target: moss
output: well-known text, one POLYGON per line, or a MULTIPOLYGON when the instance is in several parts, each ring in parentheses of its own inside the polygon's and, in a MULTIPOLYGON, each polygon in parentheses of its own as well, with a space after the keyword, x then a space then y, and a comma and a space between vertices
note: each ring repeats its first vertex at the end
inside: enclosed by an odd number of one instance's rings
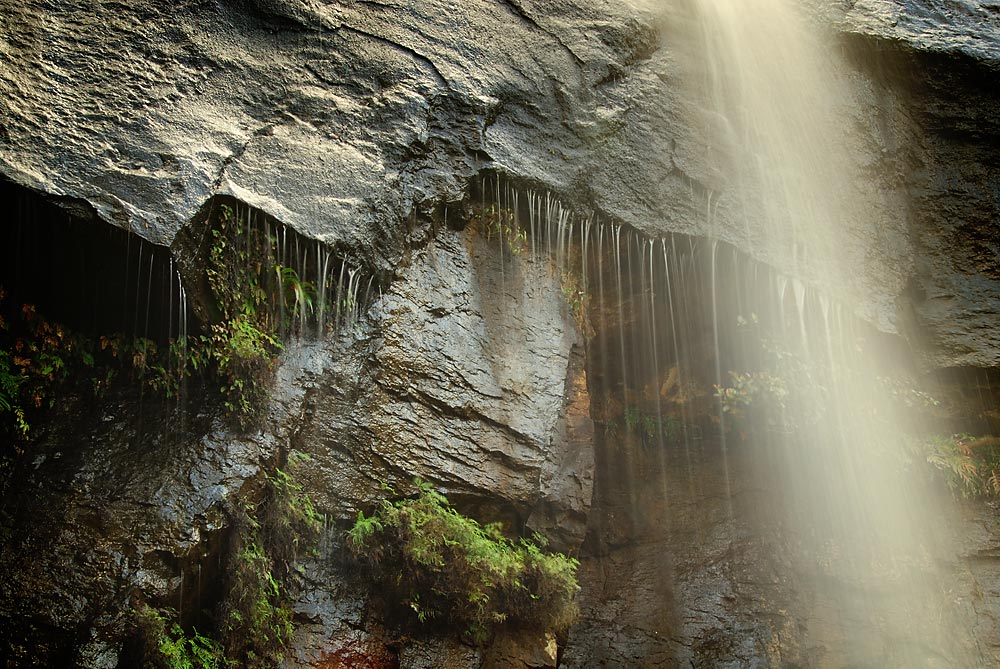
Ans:
POLYGON ((388 594, 392 605, 408 611, 416 623, 439 623, 459 626, 479 644, 491 638, 499 626, 527 627, 564 633, 578 614, 574 598, 579 588, 576 578, 578 561, 562 554, 543 552, 544 540, 536 534, 534 541, 522 538, 514 542, 504 537, 496 524, 483 526, 457 512, 444 497, 427 484, 417 480, 417 498, 383 502, 369 518, 361 512, 348 534, 348 546, 365 565, 374 584, 388 594))
POLYGON ((268 668, 280 665, 293 634, 291 589, 293 577, 292 567, 301 552, 310 549, 319 535, 323 519, 315 510, 310 499, 302 487, 289 472, 278 469, 268 480, 267 493, 259 506, 241 508, 236 514, 227 567, 227 587, 220 613, 220 638, 227 657, 247 669, 268 668))
POLYGON ((210 635, 202 635, 196 630, 185 631, 177 623, 177 613, 168 609, 156 609, 144 604, 137 606, 137 630, 142 641, 143 665, 160 669, 214 669, 224 667, 238 667, 242 669, 272 669, 282 663, 294 632, 292 594, 295 586, 293 566, 299 554, 312 548, 322 526, 322 518, 315 510, 307 494, 290 473, 279 469, 269 477, 264 497, 259 504, 243 504, 235 511, 226 560, 224 593, 216 611, 216 624, 210 635))

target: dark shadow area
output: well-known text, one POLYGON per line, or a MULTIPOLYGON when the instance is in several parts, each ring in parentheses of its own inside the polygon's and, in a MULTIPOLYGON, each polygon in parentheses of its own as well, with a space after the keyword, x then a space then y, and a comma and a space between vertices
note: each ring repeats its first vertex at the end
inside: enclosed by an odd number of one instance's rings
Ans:
POLYGON ((149 243, 137 235, 102 222, 89 205, 75 200, 55 201, 5 180, 0 180, 0 219, 4 238, 0 248, 0 283, 6 294, 5 304, 13 309, 25 304, 34 305, 40 314, 81 334, 92 336, 116 334, 150 339, 161 345, 178 336, 182 321, 183 292, 168 249, 149 243))

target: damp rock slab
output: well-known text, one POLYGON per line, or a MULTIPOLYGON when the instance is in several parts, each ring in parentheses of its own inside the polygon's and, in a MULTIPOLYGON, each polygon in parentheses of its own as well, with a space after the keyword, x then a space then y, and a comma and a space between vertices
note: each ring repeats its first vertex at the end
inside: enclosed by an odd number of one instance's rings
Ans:
POLYGON ((212 588, 210 572, 219 564, 222 536, 228 522, 227 505, 241 496, 251 495, 262 486, 262 463, 273 457, 278 445, 272 435, 241 439, 212 424, 207 414, 176 415, 160 403, 64 398, 43 436, 32 444, 32 453, 17 463, 18 469, 5 490, 3 551, 0 557, 0 642, 12 666, 47 666, 116 667, 124 639, 133 631, 133 597, 184 611, 211 600, 202 590, 212 588))
MULTIPOLYGON (((308 235, 349 248, 375 269, 393 269, 404 251, 403 221, 415 209, 462 198, 471 175, 492 167, 657 235, 672 231, 717 236, 753 254, 757 251, 754 196, 734 189, 733 169, 706 155, 704 130, 713 120, 683 85, 699 56, 685 29, 691 17, 653 2, 494 0, 456 5, 440 0, 324 4, 282 0, 161 5, 144 0, 124 5, 0 1, 0 48, 10 66, 0 71, 0 174, 43 193, 87 202, 105 220, 167 245, 213 194, 230 194, 308 235)), ((944 55, 976 96, 961 96, 968 122, 988 130, 986 141, 971 142, 927 120, 954 98, 951 85, 916 97, 892 68, 861 69, 855 97, 845 102, 860 166, 887 201, 874 217, 844 231, 842 249, 866 298, 858 309, 882 328, 922 340, 928 365, 997 365, 1000 345, 994 334, 997 236, 988 224, 997 214, 996 122, 1000 21, 992 0, 865 0, 825 10, 844 34, 862 37, 875 46, 863 61, 886 49, 914 53, 917 72, 944 55)))
POLYGON ((470 229, 459 233, 444 230, 401 271, 401 276, 372 308, 373 331, 348 354, 326 364, 323 374, 316 375, 304 399, 304 416, 295 442, 314 457, 311 488, 318 491, 320 504, 350 518, 385 494, 381 482, 407 489, 414 476, 432 482, 448 495, 494 520, 510 521, 517 530, 531 517, 538 529, 556 529, 566 546, 580 545, 591 495, 594 455, 587 435, 592 426, 576 405, 587 397, 582 378, 582 336, 569 313, 557 277, 547 261, 530 259, 528 250, 515 255, 470 229))
MULTIPOLYGON (((367 606, 369 584, 360 581, 343 542, 343 531, 362 509, 367 514, 386 495, 410 493, 415 476, 430 482, 447 495, 457 510, 485 522, 501 521, 509 531, 533 530, 543 532, 557 551, 575 550, 583 539, 592 496, 594 468, 591 420, 579 407, 590 405, 583 376, 582 337, 566 303, 558 274, 548 259, 532 259, 527 249, 513 253, 469 227, 463 231, 441 230, 430 244, 414 256, 356 332, 324 343, 288 347, 280 374, 279 397, 285 389, 302 388, 301 410, 291 444, 311 457, 298 475, 320 510, 331 515, 331 526, 318 559, 303 566, 306 586, 295 605, 299 626, 287 666, 299 669, 347 660, 363 666, 480 666, 480 654, 447 638, 415 639, 402 644, 383 629, 376 607, 367 606)), ((502 667, 504 654, 542 652, 546 640, 518 637, 491 652, 502 667)))

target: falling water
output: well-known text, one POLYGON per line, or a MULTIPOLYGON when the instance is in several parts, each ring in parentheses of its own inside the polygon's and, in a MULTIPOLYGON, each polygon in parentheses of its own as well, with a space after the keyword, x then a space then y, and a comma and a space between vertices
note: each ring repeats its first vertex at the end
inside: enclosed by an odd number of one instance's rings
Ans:
POLYGON ((886 366, 876 351, 861 344, 860 326, 850 314, 857 296, 856 268, 844 250, 850 231, 878 218, 882 205, 878 192, 853 171, 848 118, 837 113, 849 96, 833 42, 807 21, 795 0, 693 0, 694 20, 705 51, 691 55, 706 63, 701 80, 691 82, 693 95, 703 97, 703 130, 710 161, 716 161, 732 177, 728 188, 705 199, 708 211, 725 204, 753 222, 753 236, 743 241, 753 253, 799 278, 775 277, 776 294, 749 294, 754 284, 746 285, 742 295, 722 295, 728 288, 716 280, 723 259, 714 240, 711 249, 711 304, 717 379, 721 386, 727 365, 743 363, 719 339, 726 315, 716 304, 722 300, 755 303, 761 311, 778 312, 768 338, 803 370, 801 384, 788 388, 787 406, 772 412, 773 425, 795 424, 798 429, 779 429, 766 440, 782 466, 776 477, 784 490, 790 541, 802 545, 798 558, 816 607, 828 607, 844 625, 809 632, 843 655, 827 663, 910 667, 941 666, 943 652, 950 666, 976 666, 955 647, 961 635, 949 626, 942 582, 934 570, 934 511, 901 465, 901 436, 907 431, 904 419, 877 381, 875 371, 886 366), (847 311, 832 299, 853 305, 847 311))
MULTIPOLYGON (((745 464, 748 454, 766 469, 767 487, 784 502, 784 516, 777 519, 808 609, 790 613, 803 619, 803 639, 835 650, 816 666, 933 666, 944 657, 946 666, 976 666, 963 645, 966 637, 949 626, 950 613, 944 601, 945 583, 935 569, 934 513, 898 455, 902 418, 876 378, 887 369, 871 344, 875 334, 834 291, 788 275, 717 240, 702 241, 681 235, 651 239, 626 226, 571 211, 549 193, 519 192, 498 182, 482 181, 482 196, 498 208, 517 207, 513 219, 528 225, 523 251, 550 264, 561 280, 575 273, 586 296, 588 380, 595 422, 612 460, 628 480, 620 495, 629 502, 633 523, 644 523, 643 496, 632 489, 644 484, 646 462, 684 467, 691 490, 701 478, 692 472, 714 452, 721 460, 729 522, 734 521, 733 501, 740 490, 730 483, 729 455, 745 464), (727 386, 729 370, 750 373, 776 358, 792 368, 784 380, 787 399, 762 411, 764 428, 754 440, 738 436, 720 414, 713 386, 727 386)), ((342 265, 336 300, 355 300, 360 284, 353 271, 342 265)))
POLYGON ((282 339, 292 336, 303 338, 315 336, 322 339, 329 333, 356 326, 367 302, 376 277, 360 269, 352 260, 320 240, 308 239, 255 209, 236 204, 228 205, 233 209, 238 231, 235 242, 243 251, 251 273, 256 273, 262 289, 268 294, 268 316, 282 339))

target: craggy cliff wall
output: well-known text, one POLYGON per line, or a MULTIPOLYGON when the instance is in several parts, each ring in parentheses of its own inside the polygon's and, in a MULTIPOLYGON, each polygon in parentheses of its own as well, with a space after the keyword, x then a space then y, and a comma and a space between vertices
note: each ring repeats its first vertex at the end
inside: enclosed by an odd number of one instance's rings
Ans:
MULTIPOLYGON (((507 2, 437 3, 185 2, 167 11, 155 3, 11 3, 3 9, 3 52, 9 65, 0 76, 0 172, 19 183, 53 195, 87 200, 107 221, 167 245, 213 193, 231 194, 310 236, 350 248, 381 269, 392 266, 401 254, 405 236, 400 220, 437 202, 461 199, 469 178, 484 168, 497 168, 656 235, 669 230, 708 234, 754 250, 753 198, 734 191, 733 166, 699 134, 709 124, 702 101, 685 92, 704 55, 690 33, 691 13, 684 2, 507 2)), ((823 6, 824 21, 836 23, 859 67, 853 76, 854 97, 842 102, 855 122, 845 135, 861 168, 878 186, 881 203, 867 220, 846 224, 842 241, 868 302, 858 307, 887 330, 910 328, 929 341, 925 357, 934 365, 993 365, 998 345, 988 320, 996 305, 997 161, 996 74, 1000 53, 997 8, 986 1, 924 2, 875 1, 823 6)))
MULTIPOLYGON (((224 519, 223 501, 260 486, 262 469, 289 446, 313 455, 305 483, 319 506, 341 524, 379 496, 379 485, 423 476, 480 516, 547 532, 559 549, 576 550, 596 517, 610 523, 619 500, 592 493, 617 465, 594 453, 584 362, 584 340, 551 268, 530 258, 507 259, 474 230, 453 223, 477 175, 489 169, 657 237, 670 231, 718 237, 752 253, 753 209, 740 210, 728 165, 704 151, 705 112, 681 85, 698 70, 684 2, 592 0, 364 1, 333 3, 281 0, 97 3, 0 0, 0 175, 69 207, 91 206, 101 220, 170 247, 213 195, 230 195, 337 249, 384 278, 385 291, 356 333, 291 346, 283 355, 265 430, 242 436, 225 429, 206 409, 179 424, 123 396, 93 408, 67 402, 18 475, 6 508, 15 526, 3 552, 0 622, 17 666, 117 667, 130 593, 138 587, 185 604, 205 593, 224 519)), ((822 8, 855 66, 850 135, 859 163, 886 198, 883 210, 845 231, 868 302, 858 308, 883 329, 902 333, 928 368, 1000 366, 1000 7, 989 0, 860 0, 822 8)), ((767 553, 766 542, 747 539, 731 517, 719 536, 701 537, 696 530, 717 515, 712 463, 706 465, 704 497, 672 498, 681 528, 670 536, 634 534, 626 552, 653 553, 666 544, 678 552, 662 572, 634 571, 641 554, 585 563, 584 620, 560 658, 569 666, 628 666, 642 658, 718 660, 718 629, 757 629, 757 613, 782 585, 761 586, 742 566, 767 553), (682 575, 679 599, 700 609, 678 622, 657 587, 682 575), (653 630, 634 613, 645 605, 659 616, 653 630), (657 636, 661 629, 684 629, 675 639, 657 636), (638 586, 640 605, 620 598, 638 586)), ((549 666, 544 639, 517 640, 482 654, 460 645, 389 642, 365 620, 364 596, 337 562, 308 565, 292 666, 549 666)), ((993 526, 973 519, 965 554, 975 558, 977 587, 996 578, 993 526)), ((735 668, 780 655, 781 631, 768 628, 729 655, 735 668)), ((331 530, 325 547, 334 555, 343 537, 331 530)))

